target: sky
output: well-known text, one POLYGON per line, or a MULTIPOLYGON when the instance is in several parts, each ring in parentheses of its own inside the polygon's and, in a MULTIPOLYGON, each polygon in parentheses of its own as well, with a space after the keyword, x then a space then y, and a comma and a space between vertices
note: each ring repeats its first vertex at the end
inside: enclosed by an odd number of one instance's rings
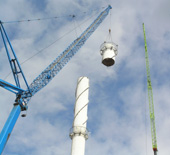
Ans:
MULTIPOLYGON (((170 83, 169 79, 170 73, 170 48, 169 44, 170 40, 170 0, 164 0, 159 1, 149 0, 138 1, 132 0, 124 0, 120 1, 112 0, 67 0, 63 1, 55 0, 39 0, 35 1, 17 0, 0 0, 0 20, 3 22, 53 17, 59 17, 55 19, 27 22, 13 23, 4 23, 5 30, 8 34, 29 85, 62 51, 64 51, 69 45, 69 44, 87 28, 102 10, 110 4, 113 7, 110 13, 75 56, 70 61, 56 76, 48 85, 32 97, 28 105, 27 115, 25 118, 19 117, 5 148, 3 154, 12 155, 64 155, 71 154, 71 140, 69 137, 69 132, 72 126, 74 112, 75 92, 78 78, 82 76, 87 76, 90 81, 88 113, 87 127, 89 132, 89 138, 86 142, 85 155, 120 155, 124 154, 129 155, 149 155, 153 154, 152 147, 149 114, 149 106, 147 92, 147 87, 145 57, 144 41, 142 23, 145 23, 146 36, 148 47, 149 61, 154 103, 158 154, 165 155, 169 155, 169 150, 170 136, 169 132, 170 126, 170 83), (114 66, 106 67, 101 63, 100 46, 106 39, 110 30, 111 28, 112 39, 114 43, 118 44, 118 54, 116 58, 114 66), (75 15, 74 20, 71 15, 75 15), (37 52, 40 53, 33 57, 37 52)), ((0 87, 0 129, 2 129, 12 109, 15 98, 14 94, 0 87)), ((10 68, 2 40, 0 38, 0 78, 14 84, 10 68)), ((21 80, 24 90, 25 86, 21 80)))

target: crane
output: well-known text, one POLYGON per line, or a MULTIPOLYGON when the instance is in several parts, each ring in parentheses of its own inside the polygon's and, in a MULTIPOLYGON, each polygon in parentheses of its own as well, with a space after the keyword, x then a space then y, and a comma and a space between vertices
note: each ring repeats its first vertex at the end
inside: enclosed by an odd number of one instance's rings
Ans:
POLYGON ((157 145, 156 131, 155 124, 155 119, 154 110, 153 95, 151 81, 150 73, 149 62, 147 47, 147 45, 145 31, 144 22, 143 24, 144 39, 145 47, 145 56, 146 64, 147 78, 147 82, 148 94, 149 104, 150 118, 151 132, 152 140, 152 144, 154 155, 157 155, 157 150, 158 152, 157 145))
POLYGON ((109 5, 106 9, 99 14, 99 15, 84 32, 67 47, 50 65, 36 78, 33 81, 29 86, 21 68, 21 66, 18 60, 14 50, 11 44, 8 36, 3 25, 3 21, 0 21, 0 29, 2 38, 6 51, 10 65, 16 85, 14 85, 8 82, 1 79, 0 80, 0 86, 16 94, 16 97, 14 105, 12 110, 0 134, 0 154, 2 153, 7 142, 10 136, 16 122, 21 112, 22 111, 26 111, 28 108, 28 103, 33 96, 39 91, 47 85, 58 73, 69 61, 84 44, 87 40, 97 28, 103 21, 107 15, 108 15, 109 11, 112 7, 109 5), (20 85, 19 77, 20 75, 23 79, 27 89, 26 90, 22 89, 20 85), (9 46, 11 51, 11 55, 8 49, 7 42, 9 46))

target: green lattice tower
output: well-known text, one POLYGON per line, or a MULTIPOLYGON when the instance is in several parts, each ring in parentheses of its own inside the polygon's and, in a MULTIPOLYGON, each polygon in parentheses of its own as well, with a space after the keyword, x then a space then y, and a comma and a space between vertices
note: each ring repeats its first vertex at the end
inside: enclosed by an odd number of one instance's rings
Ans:
POLYGON ((144 39, 145 45, 145 57, 146 63, 147 79, 147 85, 148 91, 149 107, 150 117, 151 131, 152 141, 152 145, 154 153, 154 155, 157 155, 157 142, 156 135, 155 120, 154 110, 153 95, 151 81, 150 73, 149 62, 147 47, 146 38, 145 31, 144 22, 143 24, 144 39))

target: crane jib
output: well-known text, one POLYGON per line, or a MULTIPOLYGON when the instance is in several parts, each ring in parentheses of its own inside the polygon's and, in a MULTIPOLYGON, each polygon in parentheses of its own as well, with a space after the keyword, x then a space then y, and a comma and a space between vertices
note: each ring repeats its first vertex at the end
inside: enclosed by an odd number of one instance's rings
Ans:
POLYGON ((157 143, 156 134, 155 119, 154 111, 153 96, 152 87, 150 74, 149 61, 147 47, 146 38, 145 31, 144 22, 143 25, 144 38, 145 48, 145 57, 146 63, 147 79, 148 92, 149 106, 150 118, 151 130, 152 142, 152 146, 154 153, 154 155, 157 155, 157 143))
POLYGON ((99 16, 92 23, 80 36, 80 37, 73 41, 66 49, 66 50, 61 53, 44 71, 28 86, 26 79, 23 73, 19 62, 16 56, 9 39, 6 33, 1 21, 0 22, 0 30, 4 44, 9 60, 10 63, 11 61, 5 38, 6 35, 7 42, 8 42, 11 49, 12 53, 15 58, 16 62, 13 63, 15 64, 11 64, 11 69, 17 70, 15 69, 19 68, 20 69, 16 71, 18 72, 13 72, 16 83, 17 86, 14 86, 2 80, 0 80, 0 86, 9 90, 17 94, 16 100, 15 101, 14 106, 2 130, 0 134, 0 154, 2 153, 9 138, 16 122, 21 112, 27 110, 28 107, 27 104, 33 95, 36 93, 48 84, 56 75, 68 62, 84 44, 86 41, 90 36, 97 28, 100 24, 105 18, 108 14, 109 10, 112 8, 110 5, 102 12, 101 12, 99 16), (21 73, 27 87, 26 91, 20 88, 18 76, 18 73, 21 73))
MULTIPOLYGON (((16 85, 19 86, 17 75, 19 72, 22 75, 24 80, 27 87, 26 91, 18 87, 12 85, 2 80, 0 80, 0 86, 9 90, 17 94, 17 97, 15 101, 14 106, 0 134, 0 154, 2 153, 9 137, 19 116, 21 112, 21 111, 25 111, 27 108, 27 104, 33 95, 36 93, 48 84, 56 75, 68 62, 84 44, 90 36, 97 28, 102 22, 108 14, 109 11, 112 7, 109 5, 104 11, 100 13, 100 14, 84 32, 77 39, 72 42, 69 47, 59 55, 42 73, 28 86, 26 79, 22 71, 21 67, 10 42, 1 21, 0 22, 0 29, 4 44, 6 48, 6 42, 4 37, 6 36, 8 42, 16 61, 11 68, 11 70, 13 66, 15 70, 18 66, 19 70, 20 71, 14 72, 14 79, 16 76, 16 85), (17 65, 17 66, 15 69, 15 65, 17 65), (3 28, 3 33, 2 31, 3 28)), ((6 50, 7 54, 9 54, 7 47, 6 50)), ((11 61, 10 56, 9 57, 9 61, 11 61)))
MULTIPOLYGON (((113 8, 109 5, 104 11, 100 13, 100 14, 85 31, 76 39, 56 58, 38 77, 29 85, 32 95, 33 95, 36 93, 48 84, 55 76, 68 62, 75 54, 84 44, 90 36, 97 28, 102 22, 108 14, 110 9, 113 8)), ((27 104, 31 98, 30 96, 27 96, 28 92, 26 90, 24 93, 23 91, 22 97, 26 99, 24 99, 27 104)))

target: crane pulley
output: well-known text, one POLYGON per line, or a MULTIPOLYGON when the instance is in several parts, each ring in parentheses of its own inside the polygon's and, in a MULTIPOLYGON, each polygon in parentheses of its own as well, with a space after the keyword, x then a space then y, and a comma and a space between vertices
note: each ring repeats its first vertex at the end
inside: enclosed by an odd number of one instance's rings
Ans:
POLYGON ((21 112, 27 110, 28 106, 29 105, 27 105, 33 95, 34 95, 48 84, 57 74, 69 61, 84 44, 87 40, 97 28, 103 21, 107 15, 108 15, 109 11, 112 7, 109 5, 104 11, 100 13, 100 14, 85 31, 66 48, 49 66, 28 86, 27 82, 22 70, 19 62, 13 49, 9 39, 5 30, 3 26, 3 22, 0 21, 0 29, 4 44, 8 57, 13 74, 15 80, 16 86, 9 83, 5 81, 0 79, 0 86, 16 94, 16 98, 13 109, 12 110, 0 134, 0 154, 1 154, 8 140, 16 122, 21 112), (24 80, 27 87, 27 90, 23 90, 20 86, 19 81, 18 74, 21 74, 24 80), (7 47, 7 43, 8 43, 11 49, 13 58, 11 58, 10 54, 7 47))

